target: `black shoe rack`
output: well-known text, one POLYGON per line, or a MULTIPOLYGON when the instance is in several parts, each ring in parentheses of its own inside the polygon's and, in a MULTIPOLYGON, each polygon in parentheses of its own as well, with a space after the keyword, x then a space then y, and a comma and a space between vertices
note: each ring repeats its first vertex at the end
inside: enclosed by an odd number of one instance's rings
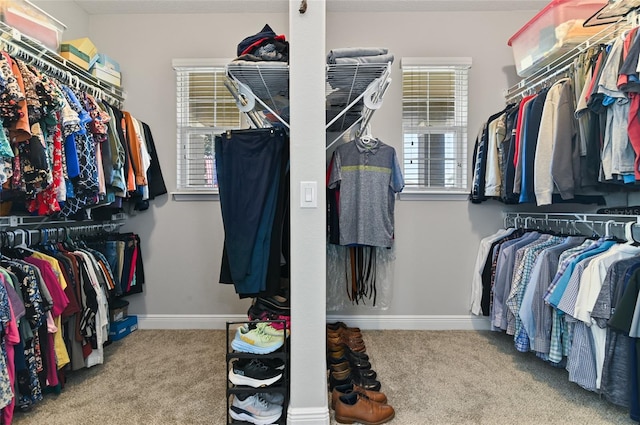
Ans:
POLYGON ((280 359, 284 361, 284 371, 281 379, 271 385, 257 388, 249 386, 235 385, 229 380, 227 375, 226 404, 227 425, 236 424, 252 424, 252 422, 234 420, 230 415, 229 411, 232 404, 232 397, 236 394, 244 394, 267 393, 278 392, 283 394, 284 398, 282 414, 278 421, 272 423, 279 425, 286 425, 287 409, 288 408, 290 379, 289 380, 290 361, 289 357, 290 347, 290 339, 286 335, 286 320, 267 320, 265 321, 248 321, 226 322, 226 343, 227 351, 226 358, 227 374, 231 370, 233 361, 237 359, 280 359), (232 349, 231 343, 235 336, 237 327, 245 324, 254 325, 259 323, 281 324, 283 327, 284 345, 279 349, 269 354, 258 354, 239 352, 232 349))

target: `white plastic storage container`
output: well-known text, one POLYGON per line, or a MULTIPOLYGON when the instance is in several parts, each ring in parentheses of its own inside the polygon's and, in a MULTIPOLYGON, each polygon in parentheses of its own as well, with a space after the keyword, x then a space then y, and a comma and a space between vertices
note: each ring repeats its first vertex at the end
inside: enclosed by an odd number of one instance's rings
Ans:
POLYGON ((584 21, 599 10, 606 4, 606 0, 553 0, 514 35, 508 40, 508 45, 512 47, 517 73, 522 77, 529 76, 600 31, 601 27, 583 27, 584 21))
POLYGON ((14 28, 19 32, 32 38, 40 42, 45 46, 53 51, 57 51, 60 45, 63 33, 66 28, 65 25, 44 11, 27 0, 0 0, 0 19, 6 24, 14 28))

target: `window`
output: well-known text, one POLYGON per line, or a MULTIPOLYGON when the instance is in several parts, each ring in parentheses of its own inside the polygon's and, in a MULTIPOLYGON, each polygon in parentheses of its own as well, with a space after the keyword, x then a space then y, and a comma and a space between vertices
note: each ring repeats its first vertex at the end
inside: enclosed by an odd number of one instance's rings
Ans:
POLYGON ((175 59, 173 65, 176 75, 177 115, 177 187, 179 191, 216 191, 217 187, 214 156, 214 136, 229 129, 239 128, 241 124, 241 114, 232 95, 225 86, 225 60, 203 60, 175 59))
POLYGON ((468 188, 467 131, 468 97, 468 73, 471 63, 471 58, 402 58, 402 77, 403 109, 402 120, 403 142, 403 167, 406 188, 430 192, 466 192, 468 188))

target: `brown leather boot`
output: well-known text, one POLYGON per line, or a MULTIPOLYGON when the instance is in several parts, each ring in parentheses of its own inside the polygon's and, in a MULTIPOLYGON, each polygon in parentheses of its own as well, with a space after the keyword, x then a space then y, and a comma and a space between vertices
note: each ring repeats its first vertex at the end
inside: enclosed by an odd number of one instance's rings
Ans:
POLYGON ((359 393, 365 396, 371 400, 376 402, 386 404, 387 402, 387 398, 385 394, 381 392, 368 390, 364 388, 352 383, 347 383, 349 384, 338 385, 333 388, 331 396, 331 408, 335 410, 335 406, 339 397, 343 395, 355 392, 359 393))
POLYGON ((339 351, 340 347, 344 346, 348 347, 351 351, 358 352, 366 352, 366 347, 362 339, 334 338, 335 339, 327 338, 327 346, 330 351, 339 351))
POLYGON ((395 416, 395 412, 392 406, 374 401, 358 393, 354 392, 339 396, 335 405, 335 418, 338 423, 349 424, 356 422, 366 425, 378 425, 389 421, 395 416))
POLYGON ((352 331, 356 332, 360 332, 360 328, 356 327, 351 327, 347 326, 344 322, 337 322, 333 323, 328 323, 326 326, 327 330, 335 331, 342 330, 352 331))
POLYGON ((355 338, 362 338, 362 333, 359 331, 344 330, 340 329, 335 331, 331 330, 327 330, 327 337, 330 338, 342 337, 342 336, 346 337, 355 338))

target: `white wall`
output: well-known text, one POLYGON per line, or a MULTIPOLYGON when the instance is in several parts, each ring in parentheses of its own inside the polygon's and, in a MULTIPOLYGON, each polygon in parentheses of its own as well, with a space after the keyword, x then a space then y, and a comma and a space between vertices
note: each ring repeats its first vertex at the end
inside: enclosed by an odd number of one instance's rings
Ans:
POLYGON ((67 27, 66 31, 62 34, 62 41, 70 40, 89 36, 89 15, 83 9, 78 7, 73 1, 55 0, 35 0, 33 3, 62 23, 67 27))
MULTIPOLYGON (((474 60, 470 74, 469 153, 473 151, 473 139, 483 120, 504 106, 503 90, 514 82, 513 61, 507 41, 536 11, 517 12, 327 13, 326 48, 365 46, 385 46, 396 56, 392 76, 394 80, 381 108, 372 120, 372 133, 401 152, 401 76, 399 65, 402 56, 470 56, 474 60)), ((269 23, 277 33, 288 33, 288 14, 227 14, 223 15, 95 15, 89 17, 88 34, 101 51, 107 52, 120 62, 123 70, 123 82, 128 94, 126 109, 151 126, 162 168, 169 191, 175 190, 175 85, 171 59, 193 57, 234 57, 237 43, 269 23)), ((502 204, 473 205, 466 201, 401 201, 396 204, 396 229, 397 255, 391 307, 380 315, 468 315, 471 273, 479 240, 501 226, 502 204)), ((150 210, 132 219, 127 227, 141 233, 147 282, 144 295, 131 297, 130 311, 139 314, 244 314, 248 305, 248 300, 239 300, 232 287, 217 284, 223 236, 218 202, 176 202, 168 196, 154 202, 150 210)), ((369 314, 373 312, 353 309, 342 314, 369 314)))

